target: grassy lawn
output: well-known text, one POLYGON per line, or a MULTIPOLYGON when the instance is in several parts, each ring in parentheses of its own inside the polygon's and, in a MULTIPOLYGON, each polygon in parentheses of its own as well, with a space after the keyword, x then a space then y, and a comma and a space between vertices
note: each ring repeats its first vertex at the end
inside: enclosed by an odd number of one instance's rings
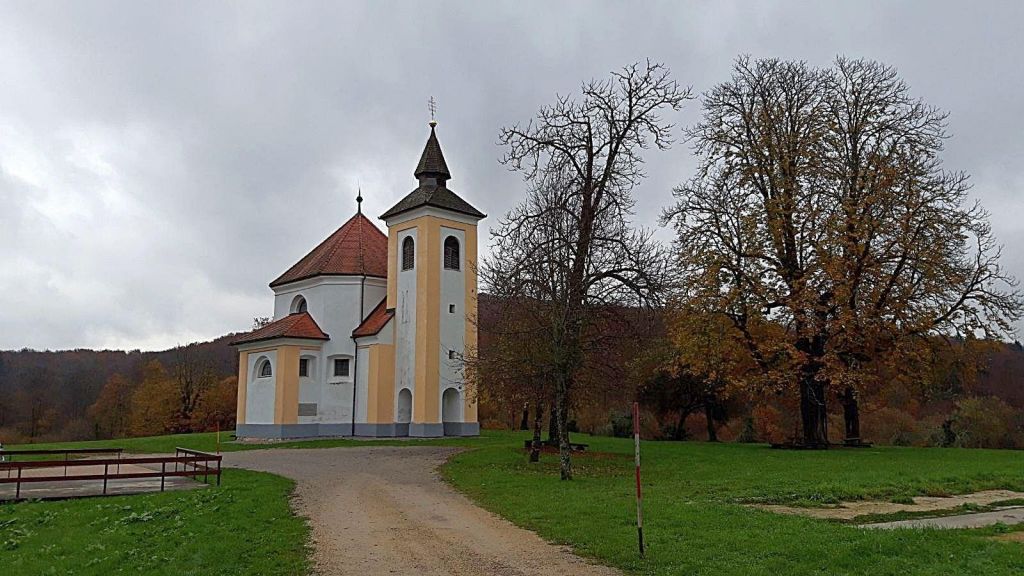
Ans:
MULTIPOLYGON (((476 448, 458 455, 443 469, 448 480, 482 505, 552 541, 573 545, 579 553, 636 574, 901 574, 1024 574, 1024 544, 991 541, 986 537, 1015 528, 999 527, 968 531, 869 531, 838 522, 772 514, 743 507, 743 503, 780 503, 822 507, 844 500, 875 499, 904 502, 913 496, 955 494, 1000 487, 1024 491, 1024 452, 984 450, 895 448, 852 449, 817 452, 778 451, 759 445, 647 442, 643 445, 647 558, 636 556, 632 440, 576 436, 590 445, 590 452, 576 459, 577 480, 559 482, 556 455, 545 454, 540 465, 530 465, 521 446, 526 433, 486 432, 482 438, 426 440, 321 440, 238 445, 222 434, 222 451, 291 447, 306 448, 379 445, 458 445, 476 448)), ((306 527, 287 510, 288 481, 264 474, 227 470, 224 488, 184 493, 0 506, 0 567, 14 566, 13 574, 46 574, 45 567, 62 574, 112 574, 121 560, 129 573, 293 574, 305 571, 306 527)), ((214 434, 187 435, 67 444, 61 446, 121 446, 134 453, 169 452, 176 446, 215 451, 214 434)))
POLYGON ((231 469, 224 472, 223 486, 188 491, 44 502, 26 502, 0 505, 0 571, 4 576, 137 574, 195 575, 306 575, 308 528, 303 520, 292 515, 287 502, 294 483, 276 475, 231 469))
POLYGON ((1006 451, 898 448, 851 449, 822 452, 775 451, 760 445, 649 442, 643 444, 647 559, 640 560, 636 552, 635 511, 633 506, 632 441, 589 437, 592 454, 576 459, 577 479, 567 484, 558 480, 556 455, 545 455, 540 466, 527 464, 519 434, 505 442, 457 455, 445 468, 446 478, 488 508, 550 540, 571 545, 582 554, 638 574, 902 574, 1024 574, 1024 545, 991 541, 985 537, 1009 529, 1004 527, 970 531, 871 531, 836 522, 778 515, 744 508, 740 503, 761 502, 820 505, 861 498, 904 501, 913 496, 961 493, 990 488, 1024 489, 1024 453, 1006 451))
MULTIPOLYGON (((381 446, 420 445, 443 446, 482 446, 508 442, 508 434, 500 432, 484 431, 483 435, 478 438, 397 439, 348 439, 340 438, 281 441, 262 443, 247 443, 235 442, 233 432, 221 432, 219 444, 216 433, 196 433, 108 440, 10 445, 4 447, 10 449, 103 448, 114 447, 124 448, 127 453, 144 454, 173 453, 177 447, 212 452, 216 452, 218 448, 223 452, 260 449, 287 448, 315 449, 319 448, 365 446, 377 445, 381 446)), ((25 460, 26 456, 18 456, 17 460, 25 460)))

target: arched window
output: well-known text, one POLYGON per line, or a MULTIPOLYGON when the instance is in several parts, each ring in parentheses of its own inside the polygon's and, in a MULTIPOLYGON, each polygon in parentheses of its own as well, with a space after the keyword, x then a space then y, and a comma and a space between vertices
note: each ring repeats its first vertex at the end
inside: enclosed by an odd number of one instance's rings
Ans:
POLYGON ((293 300, 291 307, 291 313, 300 313, 307 312, 308 307, 306 301, 304 297, 298 294, 293 300))
POLYGON ((451 270, 460 270, 460 246, 457 238, 453 236, 448 236, 444 242, 444 268, 451 270))
POLYGON ((411 270, 414 266, 414 241, 411 236, 407 236, 403 241, 402 250, 402 270, 411 270))
POLYGON ((263 378, 270 377, 273 375, 271 362, 267 358, 263 358, 258 361, 257 367, 257 371, 258 377, 263 378))

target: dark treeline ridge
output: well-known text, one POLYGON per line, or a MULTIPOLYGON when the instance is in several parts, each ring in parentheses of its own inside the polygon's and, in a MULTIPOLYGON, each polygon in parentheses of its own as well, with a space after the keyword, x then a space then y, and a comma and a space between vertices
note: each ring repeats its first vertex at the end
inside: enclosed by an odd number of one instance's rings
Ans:
MULTIPOLYGON (((191 431, 205 429, 211 422, 181 422, 180 404, 186 404, 186 415, 191 421, 198 406, 188 405, 201 396, 207 396, 206 407, 224 412, 230 408, 230 413, 220 416, 222 422, 234 418, 234 405, 226 406, 222 399, 216 407, 210 406, 213 396, 212 392, 224 379, 233 379, 237 372, 237 354, 228 344, 234 335, 230 334, 208 342, 190 344, 161 351, 125 351, 80 349, 55 351, 32 350, 0 351, 0 443, 93 439, 132 434, 132 397, 150 377, 149 388, 137 397, 135 404, 141 411, 144 397, 149 404, 160 403, 165 414, 147 409, 148 419, 163 418, 164 422, 143 422, 141 415, 135 418, 134 427, 138 432, 191 431), (108 391, 105 403, 97 403, 106 386, 108 391), (111 428, 111 419, 117 423, 111 428)), ((234 380, 230 384, 234 395, 234 380)))

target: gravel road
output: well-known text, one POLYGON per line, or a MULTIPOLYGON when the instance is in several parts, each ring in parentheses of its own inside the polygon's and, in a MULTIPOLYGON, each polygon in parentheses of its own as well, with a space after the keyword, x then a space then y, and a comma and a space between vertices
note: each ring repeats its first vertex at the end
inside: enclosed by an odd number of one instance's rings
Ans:
POLYGON ((617 575, 618 571, 588 563, 564 548, 546 542, 533 533, 520 528, 480 508, 444 483, 436 470, 456 449, 435 447, 381 447, 316 449, 269 449, 224 454, 224 465, 274 473, 297 480, 295 510, 311 520, 317 574, 325 576, 395 574, 436 575, 617 575))

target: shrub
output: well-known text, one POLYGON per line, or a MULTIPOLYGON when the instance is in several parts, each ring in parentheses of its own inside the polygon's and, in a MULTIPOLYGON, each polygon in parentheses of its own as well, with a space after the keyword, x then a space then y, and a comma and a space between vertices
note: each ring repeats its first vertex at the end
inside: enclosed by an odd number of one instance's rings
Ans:
POLYGON ((753 416, 747 416, 742 419, 742 427, 736 438, 736 441, 742 443, 753 443, 758 441, 755 429, 753 416))
POLYGON ((929 435, 924 426, 908 413, 900 409, 887 407, 882 408, 863 414, 862 431, 869 440, 876 443, 900 446, 923 445, 928 443, 929 435))
POLYGON ((958 401, 950 426, 951 431, 955 437, 955 446, 974 448, 1012 448, 1021 446, 1020 418, 1016 410, 1001 399, 994 397, 969 397, 958 401))
POLYGON ((755 437, 762 441, 769 442, 784 442, 793 438, 793 429, 788 420, 782 412, 773 406, 766 404, 755 406, 752 412, 754 424, 755 437))

